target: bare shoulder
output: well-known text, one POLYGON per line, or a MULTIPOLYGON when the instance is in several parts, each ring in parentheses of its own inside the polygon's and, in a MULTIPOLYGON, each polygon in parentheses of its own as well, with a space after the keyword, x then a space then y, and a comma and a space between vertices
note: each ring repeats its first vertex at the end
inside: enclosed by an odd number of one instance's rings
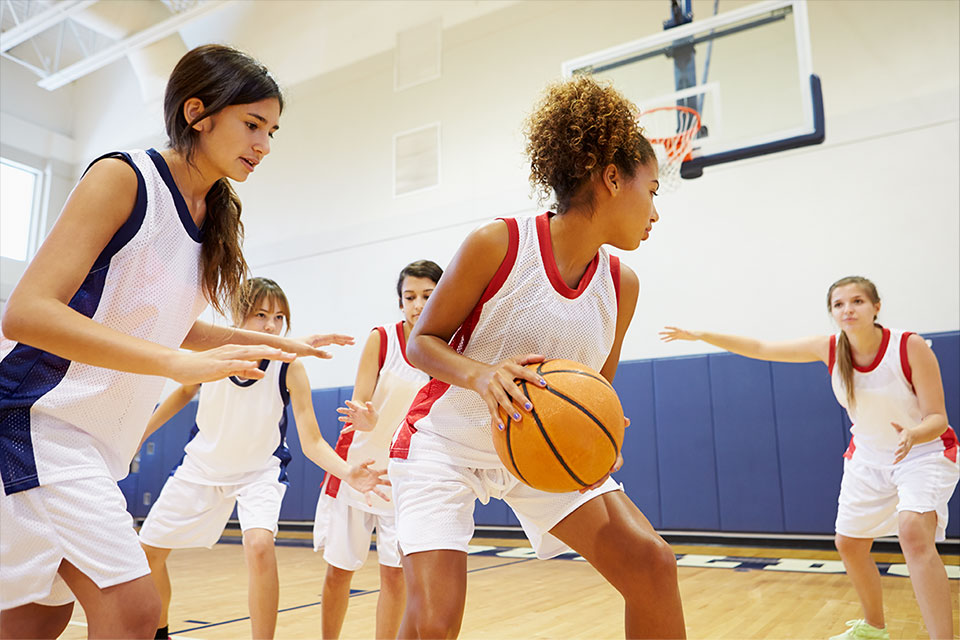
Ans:
POLYGON ((907 337, 907 350, 908 358, 912 361, 915 359, 936 362, 937 360, 935 353, 926 340, 919 334, 913 333, 907 337))
POLYGON ((493 220, 479 227, 469 234, 467 238, 464 242, 464 247, 469 246, 479 251, 499 251, 501 259, 507 250, 509 242, 509 228, 506 221, 497 219, 499 220, 493 220))
POLYGON ((635 300, 639 293, 640 284, 639 279, 635 271, 627 265, 621 262, 620 273, 620 277, 621 297, 626 299, 628 295, 635 300))

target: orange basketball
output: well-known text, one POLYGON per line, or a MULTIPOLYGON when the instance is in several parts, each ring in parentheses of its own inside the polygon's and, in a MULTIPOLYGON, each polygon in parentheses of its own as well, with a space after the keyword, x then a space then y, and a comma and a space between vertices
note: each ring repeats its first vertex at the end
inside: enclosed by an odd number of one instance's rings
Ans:
POLYGON ((519 411, 523 417, 519 422, 499 411, 504 430, 493 428, 493 441, 501 461, 512 474, 531 487, 550 492, 569 492, 589 486, 599 480, 610 471, 621 449, 624 433, 624 415, 618 396, 608 381, 597 372, 580 363, 569 360, 557 359, 526 365, 548 382, 545 388, 517 378, 518 384, 533 405, 533 413, 519 411))

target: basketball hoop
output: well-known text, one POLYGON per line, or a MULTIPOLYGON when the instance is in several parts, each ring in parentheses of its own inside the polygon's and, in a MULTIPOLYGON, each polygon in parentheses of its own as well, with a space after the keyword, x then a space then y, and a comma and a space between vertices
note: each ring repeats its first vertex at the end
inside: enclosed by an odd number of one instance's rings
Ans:
POLYGON ((692 108, 681 106, 668 106, 654 108, 640 113, 639 122, 644 134, 653 146, 659 162, 659 179, 661 187, 669 191, 676 189, 681 182, 680 169, 683 162, 691 157, 692 144, 701 126, 699 113, 692 108))

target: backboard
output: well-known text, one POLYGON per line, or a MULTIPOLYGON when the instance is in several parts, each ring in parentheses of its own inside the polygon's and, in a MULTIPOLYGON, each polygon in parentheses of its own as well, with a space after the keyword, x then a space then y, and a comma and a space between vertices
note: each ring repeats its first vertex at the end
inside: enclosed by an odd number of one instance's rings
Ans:
POLYGON ((564 77, 585 73, 608 79, 643 110, 675 104, 698 110, 702 127, 693 143, 692 155, 681 165, 682 178, 700 177, 704 167, 821 143, 825 136, 822 96, 819 79, 812 70, 806 0, 766 0, 713 15, 716 4, 731 4, 725 0, 716 3, 702 0, 692 3, 700 19, 693 19, 690 0, 686 0, 686 12, 679 1, 663 0, 664 31, 565 62, 562 67, 564 77))

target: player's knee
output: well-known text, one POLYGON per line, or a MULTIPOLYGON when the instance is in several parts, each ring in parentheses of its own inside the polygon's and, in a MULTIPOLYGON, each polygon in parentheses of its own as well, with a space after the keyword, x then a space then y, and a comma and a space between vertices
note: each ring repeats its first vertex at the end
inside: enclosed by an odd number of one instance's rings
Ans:
POLYGON ((668 543, 659 537, 645 539, 639 550, 640 561, 646 565, 648 571, 662 578, 675 579, 677 571, 676 557, 673 550, 668 543))
POLYGON ((930 535, 929 529, 923 525, 918 514, 910 513, 901 518, 898 530, 899 542, 904 555, 908 558, 936 552, 934 537, 930 535))
POLYGON ((443 608, 431 607, 425 611, 422 611, 417 621, 416 627, 420 638, 435 638, 439 639, 456 638, 459 634, 462 612, 443 608))
POLYGON ((335 587, 350 586, 354 572, 336 567, 332 565, 328 565, 325 577, 325 582, 328 587, 335 587))
POLYGON ((272 537, 257 536, 249 539, 245 539, 243 545, 247 556, 250 562, 256 565, 261 565, 270 562, 274 556, 274 545, 272 537))
POLYGON ((863 545, 862 541, 858 539, 848 537, 840 534, 836 534, 834 540, 835 547, 841 556, 853 554, 860 550, 863 545))
POLYGON ((156 634, 161 613, 161 601, 159 595, 154 591, 143 591, 137 599, 135 606, 122 607, 115 612, 116 620, 121 628, 118 632, 119 637, 140 638, 149 638, 156 634))
POLYGON ((402 591, 405 587, 403 572, 401 568, 385 567, 381 567, 380 575, 381 589, 388 589, 395 592, 402 591))

